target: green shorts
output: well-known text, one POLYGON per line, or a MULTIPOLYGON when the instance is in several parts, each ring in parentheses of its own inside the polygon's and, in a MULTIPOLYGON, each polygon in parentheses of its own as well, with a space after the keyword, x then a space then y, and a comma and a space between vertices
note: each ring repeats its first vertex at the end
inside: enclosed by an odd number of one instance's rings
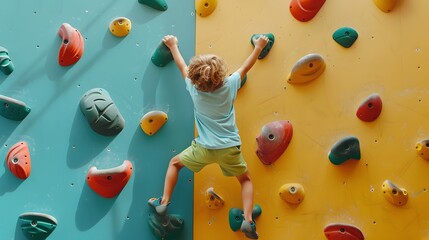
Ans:
POLYGON ((240 146, 236 146, 222 149, 207 149, 197 143, 193 139, 191 147, 190 146, 179 154, 180 161, 189 169, 194 172, 198 172, 206 166, 213 163, 217 163, 220 167, 222 171, 225 176, 238 176, 244 174, 247 170, 247 165, 242 155, 241 151, 240 146))

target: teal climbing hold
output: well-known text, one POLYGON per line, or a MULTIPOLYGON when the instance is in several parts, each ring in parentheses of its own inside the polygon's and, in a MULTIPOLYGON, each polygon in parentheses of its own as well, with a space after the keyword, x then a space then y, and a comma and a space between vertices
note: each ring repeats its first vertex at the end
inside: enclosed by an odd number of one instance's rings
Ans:
POLYGON ((13 63, 10 58, 8 52, 8 50, 3 47, 0 46, 0 69, 4 74, 9 75, 13 72, 15 67, 14 67, 13 63))
MULTIPOLYGON (((229 212, 229 223, 231 230, 235 232, 235 231, 239 230, 241 226, 244 219, 243 215, 244 213, 245 212, 241 209, 237 208, 231 208, 229 212)), ((253 209, 252 212, 252 218, 255 219, 261 215, 262 214, 262 210, 260 206, 256 204, 253 209)))
POLYGON ((27 212, 29 213, 24 213, 19 216, 19 225, 24 234, 28 239, 37 240, 42 240, 47 238, 55 229, 57 225, 57 221, 54 217, 47 214, 32 212, 27 212))
POLYGON ((269 53, 271 49, 274 44, 275 38, 273 34, 271 33, 267 33, 269 34, 253 34, 250 40, 250 41, 254 47, 253 39, 256 38, 256 40, 259 36, 264 35, 267 37, 268 37, 269 41, 262 51, 258 57, 258 59, 262 59, 269 53))
POLYGON ((356 137, 352 136, 351 136, 344 138, 336 143, 334 145, 328 155, 329 159, 333 164, 338 165, 339 165, 348 160, 352 159, 356 160, 360 160, 361 156, 360 151, 359 141, 356 137))
POLYGON ((125 121, 107 91, 101 88, 94 88, 85 93, 82 97, 80 101, 80 108, 82 112, 86 118, 91 128, 96 132, 102 135, 109 136, 117 135, 121 132, 125 125, 125 121))
POLYGON ((353 28, 347 27, 344 27, 340 28, 333 33, 332 37, 337 43, 346 48, 347 48, 351 47, 358 37, 358 33, 353 28))
POLYGON ((171 52, 169 48, 162 42, 161 42, 156 49, 151 58, 152 63, 159 67, 163 67, 173 60, 173 57, 171 52))
POLYGON ((31 108, 27 106, 24 102, 11 98, 6 96, 0 95, 0 115, 8 119, 16 121, 20 121, 24 119, 30 112, 31 108))
POLYGON ((178 239, 177 234, 182 230, 184 226, 184 222, 183 218, 179 215, 175 214, 170 214, 163 216, 162 216, 155 214, 151 214, 148 219, 148 223, 150 228, 155 236, 159 239, 178 239))
POLYGON ((166 11, 168 8, 168 6, 165 0, 138 0, 139 3, 146 5, 160 11, 166 11))

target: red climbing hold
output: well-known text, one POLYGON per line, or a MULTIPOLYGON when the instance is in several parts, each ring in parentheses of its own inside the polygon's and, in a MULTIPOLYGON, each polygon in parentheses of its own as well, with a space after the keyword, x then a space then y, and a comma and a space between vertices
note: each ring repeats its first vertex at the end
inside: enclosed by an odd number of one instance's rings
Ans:
POLYGON ((357 110, 356 115, 360 120, 367 122, 371 122, 377 119, 379 116, 381 112, 382 108, 382 101, 379 95, 377 94, 372 94, 362 103, 360 105, 357 110))
POLYGON ((28 178, 30 174, 31 170, 31 163, 30 154, 28 146, 26 142, 18 142, 10 148, 6 158, 6 163, 9 169, 17 178, 24 179, 28 178))
POLYGON ((106 198, 110 198, 114 197, 120 193, 127 183, 131 176, 133 167, 131 161, 125 160, 122 165, 114 168, 109 169, 99 170, 94 166, 89 169, 86 180, 91 189, 101 196, 106 198))
POLYGON ((63 23, 59 29, 58 33, 62 38, 62 43, 60 48, 58 57, 58 61, 61 66, 68 66, 73 64, 80 60, 83 54, 84 48, 84 41, 82 36, 80 32, 67 23, 63 23))
POLYGON ((318 12, 321 8, 325 2, 327 0, 291 0, 290 7, 290 11, 294 18, 302 22, 306 22, 312 19, 318 12))
POLYGON ((289 121, 283 120, 275 121, 267 124, 262 127, 261 133, 256 139, 258 144, 258 148, 256 153, 263 164, 269 165, 275 162, 282 154, 288 146, 291 140, 293 134, 293 130, 292 125, 289 121))
POLYGON ((351 225, 339 224, 330 224, 325 227, 324 231, 325 235, 328 240, 364 240, 364 237, 361 231, 357 228, 351 225))

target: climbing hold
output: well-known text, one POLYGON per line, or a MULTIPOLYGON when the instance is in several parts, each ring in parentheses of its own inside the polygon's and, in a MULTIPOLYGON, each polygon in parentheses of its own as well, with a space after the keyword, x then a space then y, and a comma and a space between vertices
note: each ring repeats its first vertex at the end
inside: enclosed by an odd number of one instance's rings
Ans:
POLYGON ((324 71, 326 67, 325 61, 322 56, 316 53, 312 53, 305 56, 298 60, 293 67, 288 77, 288 83, 306 83, 314 80, 318 78, 324 71))
POLYGON ((351 225, 341 224, 330 224, 325 227, 324 231, 325 235, 328 240, 364 240, 364 236, 360 229, 356 227, 351 225))
POLYGON ((6 75, 10 75, 14 70, 14 65, 9 56, 8 50, 3 47, 0 46, 0 70, 6 75))
POLYGON ((84 41, 82 36, 80 32, 67 23, 63 23, 59 29, 58 33, 62 38, 62 43, 59 52, 58 59, 59 65, 64 66, 68 66, 73 64, 80 60, 83 54, 84 50, 84 41))
POLYGON ((25 179, 29 177, 31 172, 31 163, 30 152, 28 146, 26 142, 19 142, 15 144, 10 148, 6 157, 6 164, 11 172, 18 178, 23 179, 25 179))
POLYGON ((428 160, 429 160, 429 139, 425 139, 427 140, 422 140, 416 144, 416 149, 420 157, 421 156, 423 159, 428 160))
POLYGON ((351 47, 358 37, 358 33, 353 28, 347 27, 344 27, 340 28, 333 33, 332 37, 337 43, 346 48, 347 48, 351 47))
POLYGON ((253 46, 254 46, 254 42, 253 41, 254 39, 258 39, 261 35, 265 35, 269 40, 269 41, 265 47, 263 49, 258 57, 258 59, 262 59, 269 53, 271 49, 274 44, 275 38, 273 34, 271 33, 267 33, 269 34, 253 34, 251 37, 250 41, 253 46))
POLYGON ((167 122, 168 118, 167 114, 165 112, 161 111, 150 111, 144 115, 140 121, 140 126, 143 131, 148 135, 150 136, 154 134, 167 122))
POLYGON ((301 203, 304 199, 305 195, 304 189, 302 185, 298 183, 287 183, 289 184, 284 184, 279 190, 279 194, 282 199, 287 202, 291 204, 297 204, 301 203))
POLYGON ((204 17, 208 16, 216 9, 217 5, 217 0, 196 0, 195 2, 195 6, 196 12, 199 16, 204 17))
POLYGON ((406 204, 408 200, 408 194, 406 189, 402 188, 400 188, 393 183, 389 180, 385 180, 382 185, 382 189, 385 199, 394 205, 398 206, 402 206, 406 204))
POLYGON ((27 239, 36 240, 42 240, 47 238, 55 229, 57 225, 57 220, 52 216, 47 214, 32 212, 28 212, 20 215, 18 219, 20 227, 27 239))
POLYGON ((184 220, 180 215, 174 214, 169 214, 164 216, 160 216, 156 214, 150 214, 148 220, 148 224, 154 235, 160 239, 173 239, 172 236, 184 227, 184 220))
POLYGON ((133 167, 131 161, 125 160, 122 165, 109 169, 99 170, 94 166, 89 169, 86 180, 91 189, 98 194, 106 198, 112 198, 119 194, 125 186, 132 175, 133 167))
POLYGON ((334 145, 330 151, 328 155, 329 159, 333 164, 338 165, 339 165, 348 160, 352 159, 356 160, 360 160, 361 156, 360 153, 359 141, 356 137, 352 136, 351 136, 344 138, 336 143, 334 145))
POLYGON ((224 201, 222 197, 220 196, 215 192, 213 187, 208 188, 205 193, 206 205, 211 209, 218 209, 224 206, 224 201))
POLYGON ((24 119, 30 112, 31 108, 27 106, 24 102, 11 98, 6 96, 0 95, 0 115, 8 119, 16 121, 20 121, 24 119))
POLYGON ((159 67, 163 67, 173 60, 173 57, 171 52, 169 48, 162 42, 161 42, 156 49, 151 58, 152 63, 159 67))
MULTIPOLYGON (((244 219, 243 215, 244 213, 242 209, 236 208, 231 208, 229 212, 229 223, 231 230, 235 232, 235 231, 239 230, 244 219)), ((253 220, 260 216, 262 214, 262 210, 260 206, 256 204, 253 209, 252 212, 252 216, 253 220)))
POLYGON ((376 120, 380 114, 382 109, 382 101, 379 95, 375 93, 368 97, 360 104, 356 113, 356 116, 361 120, 366 122, 370 122, 376 120))
POLYGON ((109 27, 111 33, 115 36, 119 37, 123 37, 127 35, 131 30, 132 25, 130 20, 128 18, 124 17, 119 17, 114 19, 113 19, 109 27))
POLYGON ((269 165, 275 162, 282 154, 288 146, 291 140, 293 134, 293 130, 292 125, 289 121, 283 120, 268 123, 262 127, 260 135, 256 139, 258 146, 256 153, 259 158, 263 164, 269 165))
POLYGON ((80 108, 87 120, 92 129, 96 132, 103 135, 108 136, 116 135, 121 132, 125 125, 125 121, 107 91, 103 89, 99 88, 95 88, 90 90, 84 94, 80 101, 80 108))
POLYGON ((378 8, 384 12, 388 13, 388 12, 392 11, 395 6, 397 2, 397 0, 373 0, 373 1, 378 8))
POLYGON ((321 8, 325 2, 327 0, 291 0, 290 5, 290 11, 294 18, 302 22, 306 22, 312 19, 318 12, 321 8))
POLYGON ((143 4, 160 11, 166 11, 168 8, 168 6, 165 0, 138 0, 139 3, 143 4))

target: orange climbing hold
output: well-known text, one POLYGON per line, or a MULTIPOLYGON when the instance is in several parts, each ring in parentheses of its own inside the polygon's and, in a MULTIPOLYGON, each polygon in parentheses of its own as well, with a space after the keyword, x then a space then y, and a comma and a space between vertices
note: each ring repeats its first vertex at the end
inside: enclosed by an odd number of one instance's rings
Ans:
POLYGON ((351 225, 341 224, 330 224, 325 227, 324 231, 325 235, 328 240, 364 240, 364 236, 362 232, 356 227, 351 225))
POLYGON ((293 130, 292 125, 289 121, 283 120, 279 121, 275 121, 267 124, 262 127, 261 133, 256 139, 258 146, 257 152, 256 153, 259 158, 263 164, 269 165, 273 163, 281 156, 288 146, 291 140, 293 134, 293 130))
POLYGON ((86 180, 91 189, 98 194, 106 198, 112 198, 119 194, 125 186, 130 178, 132 174, 133 167, 131 161, 125 160, 122 165, 114 168, 109 169, 99 170, 94 166, 89 169, 86 180))
POLYGON ((114 36, 119 37, 124 37, 128 35, 131 30, 132 26, 131 22, 128 18, 124 17, 119 17, 114 19, 113 19, 109 26, 110 31, 114 36))
POLYGON ((290 7, 290 11, 294 18, 302 22, 306 22, 312 19, 318 12, 321 8, 325 2, 327 0, 291 0, 290 7))
POLYGON ((62 38, 62 43, 59 52, 58 59, 59 65, 64 66, 68 66, 73 64, 80 60, 83 54, 84 48, 84 41, 82 36, 80 32, 67 23, 63 23, 59 29, 58 33, 62 38))
POLYGON ((18 142, 10 148, 6 158, 6 164, 11 172, 18 178, 23 179, 24 179, 28 178, 31 172, 31 161, 30 154, 28 146, 26 142, 18 142))
POLYGON ((287 183, 289 184, 284 184, 279 190, 279 194, 282 199, 287 202, 291 204, 297 204, 301 203, 304 199, 305 195, 305 193, 304 189, 302 185, 298 183, 287 183))
POLYGON ((148 135, 150 136, 154 134, 167 122, 168 118, 167 114, 165 112, 161 111, 150 111, 143 116, 140 122, 140 126, 143 131, 148 135))

